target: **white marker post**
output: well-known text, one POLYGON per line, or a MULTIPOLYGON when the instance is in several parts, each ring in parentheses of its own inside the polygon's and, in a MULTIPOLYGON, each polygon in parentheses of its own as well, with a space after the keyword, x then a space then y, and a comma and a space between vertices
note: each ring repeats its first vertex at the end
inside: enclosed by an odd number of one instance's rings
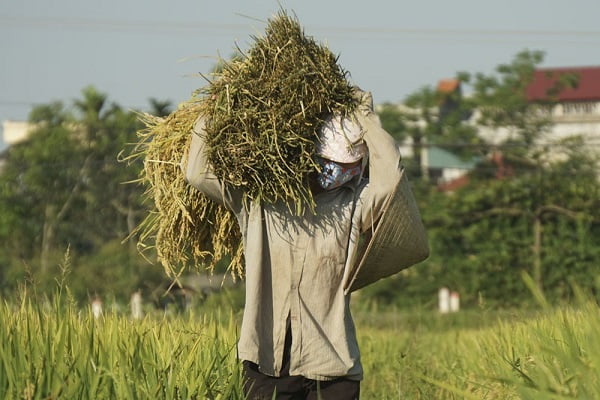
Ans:
POLYGON ((454 291, 453 290, 450 294, 449 304, 450 308, 450 312, 458 312, 460 308, 460 300, 459 293, 454 291))
POLYGON ((451 311, 450 310, 450 292, 448 288, 444 287, 443 287, 439 289, 438 294, 438 304, 439 312, 442 314, 446 314, 451 311))
POLYGON ((137 291, 132 294, 130 303, 131 309, 132 318, 135 319, 139 319, 143 318, 142 301, 142 297, 140 291, 137 291))

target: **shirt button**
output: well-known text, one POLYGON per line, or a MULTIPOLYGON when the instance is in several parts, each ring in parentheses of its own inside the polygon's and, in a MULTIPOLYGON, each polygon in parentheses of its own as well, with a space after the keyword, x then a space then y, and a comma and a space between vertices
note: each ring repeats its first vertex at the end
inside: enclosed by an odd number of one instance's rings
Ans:
POLYGON ((296 284, 292 284, 291 287, 292 290, 295 290, 297 288, 296 284))

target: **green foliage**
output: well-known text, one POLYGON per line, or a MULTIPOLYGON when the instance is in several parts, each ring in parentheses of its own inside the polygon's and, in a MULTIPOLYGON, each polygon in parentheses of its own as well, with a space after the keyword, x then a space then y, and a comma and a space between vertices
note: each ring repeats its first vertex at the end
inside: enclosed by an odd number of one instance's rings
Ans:
MULTIPOLYGON (((471 85, 473 91, 467 98, 453 92, 450 101, 428 86, 407 97, 405 104, 410 107, 395 117, 397 123, 403 122, 413 140, 414 152, 413 169, 419 177, 420 152, 425 140, 464 156, 470 152, 456 151, 462 149, 481 149, 481 156, 500 150, 509 169, 503 173, 504 179, 498 180, 496 164, 484 158, 470 175, 471 184, 451 194, 440 193, 423 182, 414 179, 414 188, 430 239, 431 255, 427 261, 409 269, 396 276, 365 289, 365 294, 386 303, 408 303, 434 306, 438 288, 445 286, 459 292, 463 303, 473 306, 484 300, 499 305, 513 305, 528 301, 528 289, 520 277, 525 270, 551 301, 569 300, 573 295, 570 283, 574 282, 588 289, 595 289, 600 248, 599 223, 597 216, 599 190, 597 158, 580 138, 571 138, 546 146, 538 144, 552 125, 546 114, 539 112, 540 105, 528 102, 525 90, 544 54, 540 52, 523 51, 509 63, 500 65, 492 75, 459 73, 457 78, 465 85, 471 85), (503 128, 509 135, 504 142, 489 147, 472 136, 473 129, 503 128), (465 114, 472 117, 467 125, 464 120, 465 114), (452 104, 449 110, 441 106, 452 104)), ((559 82, 555 92, 576 84, 576 77, 570 76, 559 82)))
POLYGON ((245 300, 245 287, 241 285, 233 288, 222 288, 214 292, 208 294, 204 300, 200 303, 199 308, 202 312, 209 314, 218 309, 222 309, 230 311, 234 315, 241 316, 243 312, 245 300))
POLYGON ((407 137, 405 121, 404 120, 404 114, 399 109, 397 105, 389 103, 385 103, 376 111, 379 117, 383 128, 399 142, 403 142, 407 137))
MULTIPOLYGON (((517 54, 510 64, 500 64, 496 69, 496 74, 488 75, 481 73, 476 73, 472 84, 474 91, 474 95, 477 99, 477 105, 481 107, 482 115, 480 122, 487 126, 503 127, 510 126, 525 127, 531 115, 525 91, 527 87, 532 81, 536 66, 543 61, 544 53, 537 51, 524 51, 517 54)), ((467 82, 472 78, 467 74, 463 73, 467 82)))
MULTIPOLYGON (((82 281, 98 286, 98 282, 90 281, 89 277, 133 277, 120 283, 108 280, 105 285, 112 283, 120 288, 131 285, 134 280, 139 280, 147 273, 140 269, 141 260, 132 241, 125 245, 115 245, 132 233, 139 222, 143 208, 141 201, 141 186, 126 183, 137 179, 141 163, 119 163, 119 154, 133 139, 140 125, 134 112, 124 111, 116 104, 108 105, 107 96, 88 86, 82 92, 82 98, 74 101, 71 109, 58 102, 35 107, 30 114, 30 122, 34 128, 28 140, 13 146, 8 150, 6 162, 0 175, 0 265, 3 291, 13 290, 26 277, 39 281, 43 290, 49 286, 56 275, 56 268, 66 248, 70 248, 74 259, 91 268, 81 277, 82 281), (112 265, 102 265, 92 260, 100 255, 106 259, 105 246, 111 246, 115 258, 127 255, 112 265), (102 272, 93 269, 102 267, 102 272)), ((95 289, 75 287, 76 294, 82 299, 95 289)), ((155 106, 167 107, 156 102, 155 106)))
POLYGON ((421 210, 429 231, 432 254, 429 260, 404 272, 398 279, 402 296, 434 299, 437 288, 446 286, 458 291, 466 304, 476 305, 482 296, 488 301, 501 305, 515 305, 527 300, 529 292, 520 279, 520 271, 527 271, 534 276, 539 273, 540 284, 549 299, 556 301, 569 299, 572 295, 570 283, 574 282, 587 289, 594 289, 592 277, 600 260, 599 232, 600 223, 595 216, 599 205, 600 188, 595 176, 576 173, 566 180, 565 165, 560 164, 542 174, 524 175, 518 178, 473 183, 450 196, 431 192, 426 205, 421 210), (541 239, 539 253, 535 252, 535 221, 541 224, 541 239), (540 271, 534 271, 538 262, 540 271))
POLYGON ((522 157, 531 156, 531 146, 546 133, 551 126, 551 121, 547 115, 539 111, 540 105, 529 101, 526 96, 526 88, 532 82, 535 69, 543 61, 544 53, 537 51, 524 51, 517 54, 510 64, 499 65, 496 69, 497 74, 490 75, 476 74, 472 83, 474 101, 480 112, 477 124, 486 127, 507 129, 511 136, 504 142, 504 150, 508 153, 522 157))
POLYGON ((600 190, 595 159, 573 146, 571 157, 543 168, 502 180, 473 178, 471 184, 449 195, 422 184, 413 186, 430 239, 431 255, 428 260, 363 290, 365 297, 389 304, 417 304, 432 308, 437 305, 437 292, 440 287, 448 287, 460 293, 462 305, 477 306, 482 301, 495 306, 525 305, 531 303, 528 289, 520 277, 524 270, 531 275, 551 303, 573 300, 572 283, 599 294, 597 266, 600 262, 600 221, 596 215, 600 204, 600 190), (536 223, 539 227, 539 245, 536 246, 536 223))
POLYGON ((211 317, 200 319, 146 319, 137 321, 109 312, 96 319, 90 312, 81 313, 71 305, 59 301, 45 308, 33 302, 28 295, 18 304, 0 304, 0 319, 5 322, 0 327, 0 398, 49 399, 191 399, 242 399, 241 369, 235 357, 236 324, 219 324, 211 317))
POLYGON ((151 264, 136 252, 132 252, 117 239, 106 243, 94 253, 80 257, 77 261, 69 280, 69 285, 75 297, 79 299, 88 299, 96 295, 106 298, 113 298, 120 302, 126 303, 133 292, 140 289, 146 295, 161 285, 165 280, 164 273, 160 267, 151 264))
POLYGON ((31 141, 13 146, 10 150, 1 178, 0 213, 2 220, 3 247, 28 254, 36 243, 34 238, 41 239, 45 213, 49 212, 48 208, 57 208, 57 204, 66 202, 71 188, 77 180, 77 170, 66 166, 71 162, 75 163, 80 162, 81 158, 76 151, 76 145, 70 138, 70 133, 64 125, 70 116, 59 102, 45 106, 40 106, 32 112, 32 122, 37 124, 38 128, 33 132, 31 141), (67 161, 74 155, 76 160, 67 161))

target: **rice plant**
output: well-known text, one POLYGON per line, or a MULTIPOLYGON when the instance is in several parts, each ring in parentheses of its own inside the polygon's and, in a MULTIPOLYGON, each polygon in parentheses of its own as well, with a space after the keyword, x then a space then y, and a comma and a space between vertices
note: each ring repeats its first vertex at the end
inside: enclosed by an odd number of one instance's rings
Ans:
POLYGON ((374 328, 358 326, 366 379, 362 385, 366 398, 381 399, 503 399, 529 399, 533 400, 556 399, 600 399, 600 341, 597 337, 600 326, 600 309, 594 301, 587 301, 577 306, 542 310, 535 315, 513 310, 513 316, 492 321, 487 316, 486 327, 473 328, 464 318, 482 318, 481 311, 468 311, 453 315, 429 315, 426 328, 409 323, 415 318, 402 318, 402 311, 393 328, 374 328), (432 323, 432 319, 445 321, 432 323))
POLYGON ((191 99, 180 104, 177 110, 164 119, 143 114, 142 119, 146 126, 139 134, 139 142, 130 158, 143 158, 144 168, 140 179, 147 187, 147 195, 153 209, 139 228, 141 248, 155 248, 159 260, 169 275, 176 276, 184 269, 191 266, 205 266, 210 269, 225 256, 230 256, 230 270, 239 275, 243 274, 241 234, 230 211, 211 201, 186 183, 181 170, 181 162, 185 160, 194 124, 200 118, 203 122, 203 137, 206 144, 206 156, 216 176, 230 187, 240 190, 245 204, 282 202, 297 216, 315 207, 307 178, 318 169, 314 156, 318 128, 333 113, 348 114, 357 108, 360 101, 358 93, 348 81, 346 71, 338 65, 338 59, 327 47, 305 34, 298 20, 282 10, 267 21, 264 35, 255 37, 249 50, 231 59, 222 61, 222 69, 208 78, 206 86, 197 89, 191 99))
MULTIPOLYGON (((243 399, 241 367, 235 351, 239 315, 220 311, 214 306, 202 314, 191 313, 169 317, 151 313, 139 321, 110 311, 97 318, 88 309, 78 309, 64 288, 51 301, 36 298, 34 294, 24 292, 18 301, 0 303, 0 399, 243 399)), ((495 400, 526 399, 600 399, 600 341, 596 338, 600 328, 600 310, 595 302, 586 300, 578 305, 553 309, 545 308, 536 312, 466 310, 449 316, 422 310, 379 310, 377 316, 367 310, 356 313, 356 318, 365 376, 361 389, 362 399, 460 399, 495 400)))
POLYGON ((72 306, 42 306, 25 297, 19 304, 1 303, 0 311, 0 398, 7 399, 242 399, 240 369, 236 359, 236 326, 232 317, 229 324, 217 324, 213 318, 190 318, 132 320, 125 316, 108 313, 97 319, 89 312, 78 311, 72 306))

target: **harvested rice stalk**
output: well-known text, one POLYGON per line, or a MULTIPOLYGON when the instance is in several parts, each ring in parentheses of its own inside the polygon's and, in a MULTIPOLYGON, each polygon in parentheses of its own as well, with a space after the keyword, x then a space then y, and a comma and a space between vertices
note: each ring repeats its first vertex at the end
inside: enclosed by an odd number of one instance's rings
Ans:
POLYGON ((186 183, 179 165, 187 150, 193 125, 199 115, 205 119, 207 157, 216 175, 226 184, 244 189, 245 203, 258 202, 268 203, 283 202, 298 215, 315 208, 307 177, 318 168, 313 157, 318 129, 329 115, 351 113, 357 106, 352 86, 347 81, 347 74, 337 63, 337 58, 328 48, 305 35, 297 20, 281 11, 268 21, 264 37, 254 37, 254 43, 246 54, 225 62, 206 87, 199 89, 191 100, 181 105, 174 113, 163 119, 145 115, 146 129, 140 133, 140 154, 145 159, 142 180, 148 184, 147 197, 154 201, 155 209, 140 227, 141 243, 154 242, 158 258, 171 276, 190 263, 212 266, 224 256, 231 256, 230 270, 242 274, 242 251, 241 236, 234 217, 229 211, 212 202, 186 183))
POLYGON ((224 182, 244 189, 247 202, 258 201, 267 203, 284 202, 297 214, 302 214, 308 206, 312 210, 314 203, 308 184, 308 176, 318 168, 313 159, 317 130, 331 113, 350 113, 356 106, 353 89, 346 79, 347 74, 337 63, 337 57, 325 46, 306 36, 297 20, 280 11, 275 17, 269 20, 264 37, 255 37, 255 43, 243 57, 226 62, 210 84, 198 92, 204 97, 199 110, 206 120, 207 155, 218 177, 224 182))
POLYGON ((166 118, 160 118, 147 114, 141 116, 147 128, 137 133, 141 140, 138 146, 138 154, 144 158, 144 166, 142 180, 147 185, 146 196, 154 202, 155 210, 147 216, 138 229, 140 233, 139 243, 143 251, 151 246, 146 243, 153 243, 158 258, 169 276, 177 276, 184 267, 190 265, 206 265, 211 270, 217 261, 228 255, 232 257, 230 264, 231 271, 241 276, 242 271, 242 250, 239 229, 234 217, 229 210, 211 201, 187 183, 181 170, 180 163, 187 155, 193 125, 198 115, 198 100, 190 100, 166 118))

